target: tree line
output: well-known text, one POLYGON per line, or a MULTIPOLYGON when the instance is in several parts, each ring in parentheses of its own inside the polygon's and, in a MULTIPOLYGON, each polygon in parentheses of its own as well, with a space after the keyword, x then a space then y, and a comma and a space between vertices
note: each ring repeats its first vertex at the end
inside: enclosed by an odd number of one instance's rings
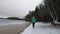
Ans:
POLYGON ((26 20, 31 21, 32 16, 35 16, 37 20, 37 21, 44 22, 51 22, 57 20, 55 21, 60 21, 60 3, 59 5, 60 1, 60 0, 44 0, 43 2, 35 7, 35 10, 31 11, 28 12, 30 13, 26 15, 26 20))

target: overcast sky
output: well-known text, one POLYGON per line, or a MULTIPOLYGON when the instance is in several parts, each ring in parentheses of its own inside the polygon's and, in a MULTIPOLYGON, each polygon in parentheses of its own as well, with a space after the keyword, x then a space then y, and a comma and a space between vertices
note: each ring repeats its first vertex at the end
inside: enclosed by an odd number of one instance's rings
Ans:
POLYGON ((26 15, 27 13, 28 15, 29 10, 34 10, 36 6, 40 4, 42 0, 0 0, 0 17, 10 17, 8 16, 20 17, 20 18, 26 15))

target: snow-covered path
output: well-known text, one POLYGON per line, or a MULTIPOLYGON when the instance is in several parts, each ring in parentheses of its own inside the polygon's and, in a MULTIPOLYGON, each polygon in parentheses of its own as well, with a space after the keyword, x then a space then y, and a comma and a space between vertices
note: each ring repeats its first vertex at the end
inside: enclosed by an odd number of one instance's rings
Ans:
POLYGON ((53 26, 49 23, 36 23, 35 26, 35 28, 32 28, 32 24, 24 30, 25 31, 20 34, 60 34, 60 27, 59 26, 55 27, 53 26))

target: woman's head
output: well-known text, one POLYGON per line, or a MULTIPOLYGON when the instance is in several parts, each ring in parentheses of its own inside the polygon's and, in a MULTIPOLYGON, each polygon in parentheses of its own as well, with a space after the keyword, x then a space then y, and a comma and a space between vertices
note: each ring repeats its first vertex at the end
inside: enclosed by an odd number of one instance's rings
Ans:
POLYGON ((32 17, 35 18, 35 16, 32 17))

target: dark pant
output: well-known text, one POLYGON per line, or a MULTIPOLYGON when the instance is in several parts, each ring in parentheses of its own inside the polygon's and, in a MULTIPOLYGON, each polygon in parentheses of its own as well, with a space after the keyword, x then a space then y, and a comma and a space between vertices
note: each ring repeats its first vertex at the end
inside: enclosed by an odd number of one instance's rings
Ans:
POLYGON ((36 23, 32 23, 33 29, 35 25, 35 24, 36 23))

